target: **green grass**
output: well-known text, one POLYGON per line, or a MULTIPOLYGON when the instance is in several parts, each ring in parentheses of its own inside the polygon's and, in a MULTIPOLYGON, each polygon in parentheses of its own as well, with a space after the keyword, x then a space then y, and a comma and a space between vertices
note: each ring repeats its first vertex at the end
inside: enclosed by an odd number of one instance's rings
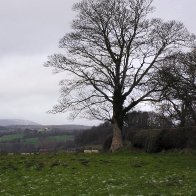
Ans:
POLYGON ((24 136, 25 135, 21 133, 17 133, 15 134, 5 135, 0 137, 0 142, 7 142, 17 139, 22 139, 24 136))
MULTIPOLYGON (((25 134, 21 133, 16 133, 18 134, 13 134, 1 136, 0 139, 0 143, 5 142, 11 142, 17 139, 19 139, 21 143, 30 144, 38 145, 40 142, 40 141, 39 137, 25 138, 25 134)), ((73 140, 74 138, 74 136, 73 135, 69 135, 65 134, 65 135, 50 136, 46 136, 45 139, 45 140, 59 142, 66 142, 68 140, 73 140)))
POLYGON ((34 144, 35 145, 39 143, 39 138, 26 138, 21 141, 28 144, 34 144))
POLYGON ((61 135, 57 136, 59 135, 55 136, 51 136, 47 137, 48 140, 53 141, 64 142, 62 141, 73 140, 74 138, 74 136, 73 135, 69 135, 65 134, 66 135, 61 135))
POLYGON ((28 195, 39 196, 37 195, 52 196, 68 196, 77 195, 102 196, 115 195, 113 196, 130 195, 154 195, 169 195, 196 196, 196 156, 193 154, 181 154, 177 153, 159 154, 151 154, 137 153, 121 152, 123 153, 107 154, 94 154, 90 155, 86 154, 57 154, 23 155, 0 155, 0 195, 4 196, 9 195, 17 196, 28 195))

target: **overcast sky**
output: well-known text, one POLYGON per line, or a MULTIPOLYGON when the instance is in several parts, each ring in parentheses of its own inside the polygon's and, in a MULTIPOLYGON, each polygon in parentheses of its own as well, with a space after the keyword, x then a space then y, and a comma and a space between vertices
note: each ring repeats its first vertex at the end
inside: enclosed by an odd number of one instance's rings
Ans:
MULTIPOLYGON (((58 115, 53 115, 45 113, 57 102, 59 89, 58 82, 65 76, 62 74, 53 74, 50 68, 43 67, 44 62, 47 60, 47 56, 52 54, 58 51, 58 41, 66 33, 70 31, 70 26, 75 13, 72 10, 72 4, 78 0, 0 0, 0 119, 5 119, 10 118, 31 120, 43 124, 97 124, 96 120, 91 122, 82 119, 75 121, 68 120, 64 114, 58 115)), ((195 10, 196 4, 196 0, 155 0, 154 4, 156 8, 154 16, 169 20, 174 19, 183 22, 190 32, 196 34, 196 14, 195 10)))

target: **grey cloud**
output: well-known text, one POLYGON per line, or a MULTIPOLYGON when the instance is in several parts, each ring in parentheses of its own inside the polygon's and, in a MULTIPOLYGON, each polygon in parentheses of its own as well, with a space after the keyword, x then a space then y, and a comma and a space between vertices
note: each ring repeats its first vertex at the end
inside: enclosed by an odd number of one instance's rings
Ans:
POLYGON ((5 0, 0 0, 0 55, 9 53, 18 54, 37 54, 52 50, 52 47, 57 46, 59 40, 70 27, 71 21, 74 16, 74 14, 71 9, 73 4, 76 0, 69 1, 65 0, 5 0))
POLYGON ((183 22, 190 32, 196 34, 196 26, 194 20, 196 16, 195 8, 196 6, 196 1, 194 0, 155 0, 154 3, 153 3, 156 9, 155 10, 154 16, 157 16, 166 20, 175 20, 183 22))

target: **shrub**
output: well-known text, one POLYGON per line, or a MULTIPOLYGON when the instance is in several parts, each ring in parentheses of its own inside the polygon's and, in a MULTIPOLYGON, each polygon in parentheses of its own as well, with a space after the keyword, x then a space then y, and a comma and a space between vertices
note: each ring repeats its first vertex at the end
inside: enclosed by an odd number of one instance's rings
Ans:
POLYGON ((160 143, 161 148, 165 150, 173 149, 177 149, 190 148, 196 149, 196 127, 186 127, 182 128, 172 129, 163 130, 161 134, 160 143))
MULTIPOLYGON (((175 128, 169 129, 162 129, 164 130, 158 129, 149 129, 133 131, 130 132, 127 138, 131 141, 133 147, 144 149, 145 152, 154 153, 162 151, 162 150, 179 149, 189 148, 190 149, 196 149, 196 127, 187 127, 183 128, 179 128, 173 129, 175 128)), ((112 135, 111 135, 109 136, 108 136, 103 145, 103 151, 109 151, 112 141, 112 135)))
POLYGON ((146 151, 145 152, 155 153, 153 152, 159 152, 161 151, 160 142, 159 144, 161 130, 138 130, 138 132, 133 136, 133 140, 132 142, 133 146, 138 148, 142 148, 146 151))
POLYGON ((186 143, 187 139, 185 136, 185 133, 181 130, 183 129, 168 129, 166 130, 162 130, 160 141, 160 145, 162 149, 166 150, 173 149, 181 149, 186 147, 186 143))
POLYGON ((178 149, 182 149, 187 148, 196 149, 196 127, 186 127, 184 128, 171 129, 155 130, 139 130, 133 135, 132 142, 133 146, 135 147, 144 149, 147 152, 159 152, 162 150, 178 149))
POLYGON ((186 129, 186 133, 188 140, 186 146, 188 148, 196 149, 196 127, 187 127, 186 129))
POLYGON ((114 136, 110 135, 106 138, 106 139, 103 145, 103 151, 106 152, 110 150, 110 147, 112 143, 112 137, 114 136))

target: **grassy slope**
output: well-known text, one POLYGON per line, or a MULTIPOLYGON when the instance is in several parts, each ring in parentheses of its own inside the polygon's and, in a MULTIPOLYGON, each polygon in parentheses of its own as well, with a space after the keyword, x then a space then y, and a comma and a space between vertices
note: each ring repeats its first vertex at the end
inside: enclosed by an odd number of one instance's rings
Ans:
POLYGON ((113 195, 117 196, 122 195, 190 195, 196 195, 196 156, 189 154, 177 154, 172 153, 168 154, 154 154, 132 153, 105 154, 88 155, 84 154, 58 154, 28 155, 24 156, 20 155, 0 155, 0 195, 36 195, 56 196, 67 195, 83 195, 96 196, 113 195))

